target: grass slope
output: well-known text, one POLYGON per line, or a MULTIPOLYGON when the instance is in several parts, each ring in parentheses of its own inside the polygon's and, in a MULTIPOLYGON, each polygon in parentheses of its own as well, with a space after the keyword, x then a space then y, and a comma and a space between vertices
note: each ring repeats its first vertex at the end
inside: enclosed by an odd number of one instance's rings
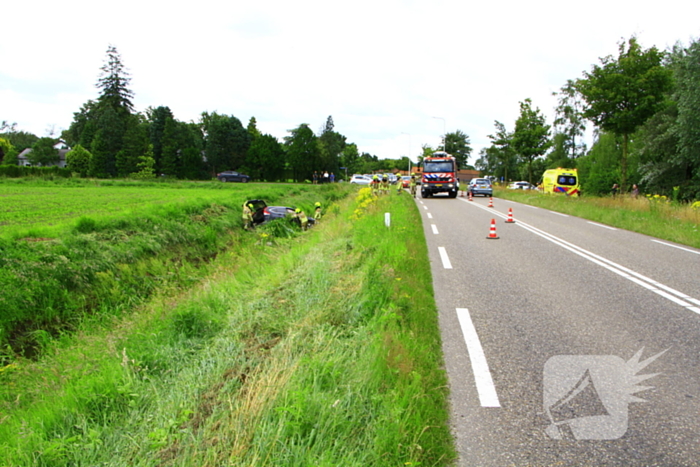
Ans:
POLYGON ((339 201, 318 227, 300 237, 284 240, 253 234, 237 249, 217 256, 211 276, 199 286, 185 292, 157 297, 135 314, 84 335, 37 362, 18 362, 0 372, 4 388, 0 432, 1 465, 67 466, 72 465, 197 466, 250 465, 347 465, 352 466, 447 465, 456 457, 447 423, 446 384, 425 242, 418 211, 409 196, 392 196, 374 200, 364 188, 354 200, 339 201), (384 227, 384 212, 392 212, 392 228, 384 227))

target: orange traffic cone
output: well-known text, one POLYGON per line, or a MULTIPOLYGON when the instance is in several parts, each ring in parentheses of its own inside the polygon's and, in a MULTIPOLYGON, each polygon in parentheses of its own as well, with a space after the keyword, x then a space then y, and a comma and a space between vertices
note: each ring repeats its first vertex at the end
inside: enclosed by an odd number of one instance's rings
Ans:
POLYGON ((472 194, 470 190, 468 193, 468 201, 473 201, 472 196, 472 194))
POLYGON ((509 208, 508 217, 506 221, 504 222, 509 223, 515 223, 514 218, 513 220, 512 208, 509 208))
POLYGON ((461 195, 459 196, 464 197, 464 190, 461 190, 461 195))
POLYGON ((490 239, 499 239, 499 238, 496 232, 496 225, 495 219, 492 219, 491 224, 490 231, 489 235, 485 238, 490 239))
POLYGON ((494 207, 493 204, 493 199, 494 198, 490 197, 490 201, 488 207, 492 208, 494 207))

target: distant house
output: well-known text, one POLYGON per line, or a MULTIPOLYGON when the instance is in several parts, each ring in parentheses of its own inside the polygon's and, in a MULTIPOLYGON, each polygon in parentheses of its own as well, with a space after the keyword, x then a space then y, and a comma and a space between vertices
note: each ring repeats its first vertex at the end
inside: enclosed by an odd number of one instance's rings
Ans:
MULTIPOLYGON (((18 156, 18 166, 33 166, 30 162, 27 157, 32 151, 30 147, 21 152, 18 156)), ((59 160, 58 164, 50 164, 52 165, 56 165, 61 168, 66 168, 66 153, 70 151, 70 149, 58 149, 59 156, 59 160)))

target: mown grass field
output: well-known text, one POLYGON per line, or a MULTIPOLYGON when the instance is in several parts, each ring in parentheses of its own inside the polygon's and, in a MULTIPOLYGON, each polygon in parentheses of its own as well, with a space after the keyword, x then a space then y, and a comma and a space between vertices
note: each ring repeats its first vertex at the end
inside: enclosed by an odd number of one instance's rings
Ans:
POLYGON ((549 195, 534 191, 512 190, 501 187, 494 190, 495 196, 575 216, 619 228, 624 229, 694 247, 700 249, 700 208, 694 208, 690 205, 671 202, 658 198, 641 196, 635 199, 629 196, 605 197, 572 197, 549 195))
MULTIPOLYGON (((69 332, 46 340, 38 357, 29 360, 17 354, 1 368, 0 465, 24 466, 113 465, 166 466, 281 465, 448 465, 455 456, 447 421, 446 388, 431 280, 419 213, 409 196, 391 196, 374 200, 366 190, 298 187, 253 186, 226 188, 236 203, 229 208, 223 199, 159 207, 175 219, 171 225, 150 211, 143 224, 125 221, 143 215, 132 211, 125 216, 74 221, 89 232, 61 227, 61 235, 101 237, 100 247, 124 241, 124 232, 149 232, 150 223, 175 230, 193 217, 192 231, 207 230, 216 254, 195 266, 196 248, 202 237, 194 234, 176 246, 148 253, 144 258, 170 258, 160 263, 168 273, 194 278, 190 281, 165 281, 137 302, 106 301, 103 308, 121 307, 121 312, 103 311, 101 319, 84 319, 69 332), (256 197, 271 198, 261 191, 282 189, 300 205, 322 198, 326 212, 321 224, 309 231, 280 236, 279 227, 253 233, 240 231, 240 197, 248 189, 256 190, 256 197), (392 228, 384 227, 384 212, 392 212, 392 228)), ((104 290, 122 296, 114 275, 104 290)), ((133 278, 149 276, 148 270, 129 269, 133 278)), ((31 245, 51 243, 13 240, 15 244, 31 245)), ((128 264, 116 261, 115 271, 128 264)))

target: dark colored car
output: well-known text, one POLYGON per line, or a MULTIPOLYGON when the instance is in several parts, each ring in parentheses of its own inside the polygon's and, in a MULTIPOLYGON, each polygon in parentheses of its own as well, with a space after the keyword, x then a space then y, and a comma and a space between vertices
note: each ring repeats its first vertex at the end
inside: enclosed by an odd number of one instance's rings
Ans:
MULTIPOLYGON (((286 218, 294 216, 295 208, 286 206, 268 206, 264 200, 257 199, 246 201, 246 204, 252 204, 254 212, 253 215, 253 225, 258 225, 266 223, 274 219, 286 218)), ((308 223, 309 227, 315 223, 315 219, 307 212, 308 223)), ((299 220, 295 218, 294 221, 299 223, 299 220)))
POLYGON ((246 183, 250 181, 250 176, 234 171, 225 171, 217 174, 217 179, 222 182, 239 182, 246 183))

